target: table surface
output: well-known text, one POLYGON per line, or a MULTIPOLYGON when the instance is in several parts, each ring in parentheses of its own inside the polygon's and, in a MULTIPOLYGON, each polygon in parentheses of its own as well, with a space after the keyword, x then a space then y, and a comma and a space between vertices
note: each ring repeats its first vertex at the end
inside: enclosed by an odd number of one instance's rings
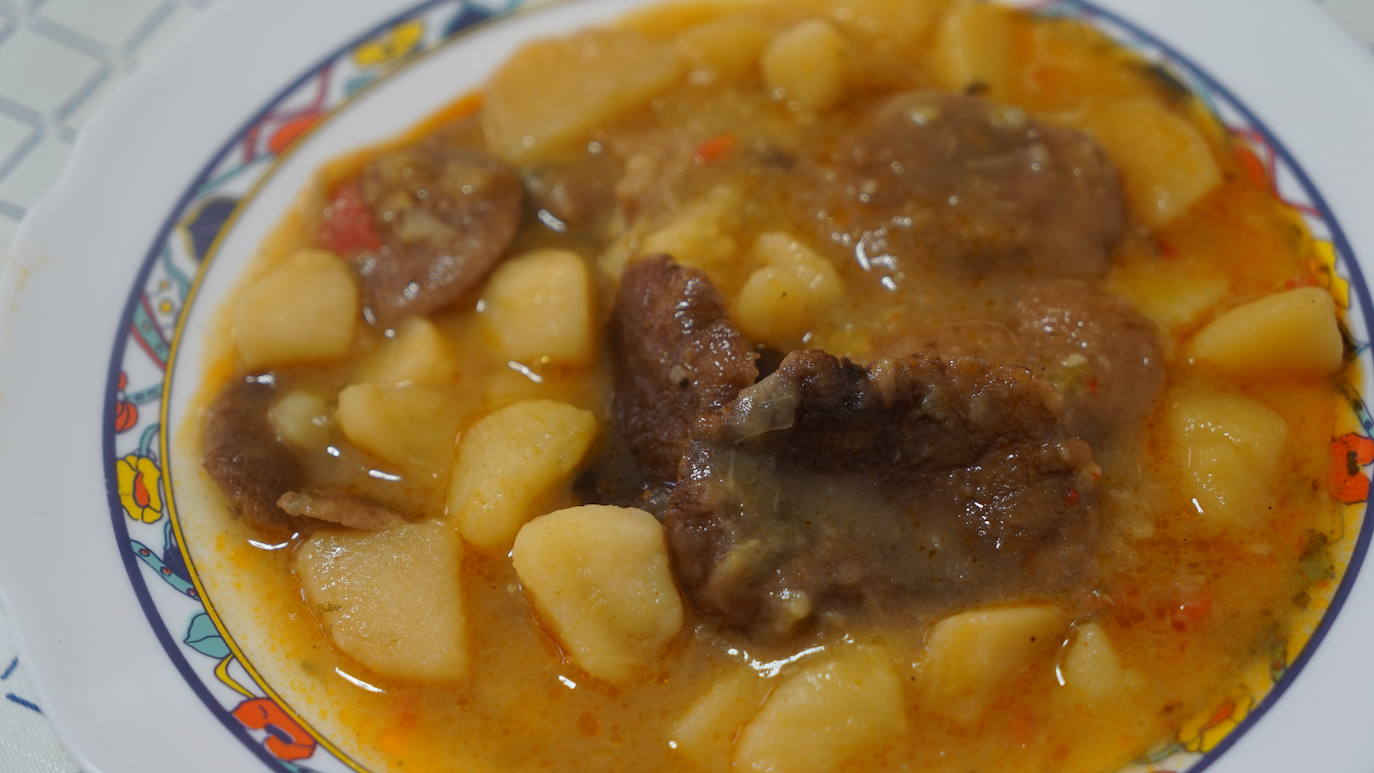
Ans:
MULTIPOLYGON (((6 250, 25 212, 59 176, 81 126, 95 106, 107 98, 125 78, 214 3, 233 0, 0 0, 0 258, 6 250)), ((8 633, 5 619, 0 611, 0 759, 0 773, 70 773, 79 769, 63 750, 43 716, 8 633)), ((1374 46, 1374 0, 1317 0, 1354 35, 1374 46)))

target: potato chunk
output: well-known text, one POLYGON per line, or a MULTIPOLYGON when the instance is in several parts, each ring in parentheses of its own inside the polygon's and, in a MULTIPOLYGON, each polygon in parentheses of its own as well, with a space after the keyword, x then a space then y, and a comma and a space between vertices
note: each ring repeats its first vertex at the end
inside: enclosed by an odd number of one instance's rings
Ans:
POLYGON ((1306 287, 1272 294, 1234 308, 1220 315, 1197 334, 1190 347, 1190 355, 1198 361, 1212 363, 1229 371, 1243 373, 1280 371, 1324 375, 1339 372, 1343 361, 1343 343, 1337 320, 1335 305, 1330 293, 1319 287, 1306 287))
POLYGON ((560 402, 545 400, 525 400, 502 408, 484 417, 468 430, 462 438, 450 482, 448 511, 456 520, 464 538, 481 549, 492 552, 507 552, 521 526, 534 515, 530 508, 552 487, 566 482, 586 454, 596 436, 597 420, 591 412, 560 402))
POLYGON ((880 49, 905 47, 917 42, 930 28, 936 17, 937 4, 923 0, 824 0, 820 5, 828 6, 831 18, 847 29, 862 36, 866 42, 880 49))
POLYGON ((1175 457, 1184 461, 1183 478, 1192 507, 1198 512, 1204 526, 1219 530, 1231 527, 1260 527, 1266 522, 1273 509, 1273 495, 1268 483, 1273 477, 1289 430, 1283 417, 1258 401, 1240 394, 1218 391, 1204 386, 1190 385, 1176 391, 1169 402, 1166 419, 1173 440, 1175 457))
POLYGON ((926 641, 923 662, 923 684, 929 705, 946 709, 955 716, 967 716, 977 712, 982 700, 994 689, 1036 657, 1050 652, 1060 645, 1067 622, 1062 610, 1050 605, 1019 605, 1013 606, 975 609, 944 618, 932 627, 926 641))
POLYGON ((1088 114, 1085 128, 1104 145, 1122 172, 1125 193, 1132 210, 1148 226, 1161 226, 1179 216, 1220 184, 1222 176, 1207 141, 1194 125, 1159 102, 1143 97, 1101 106, 1088 114))
MULTIPOLYGON (((701 196, 683 205, 665 225, 645 238, 641 254, 665 253, 670 255, 681 264, 702 270, 715 281, 738 254, 739 246, 732 233, 737 212, 743 197, 737 188, 721 184, 701 196)), ((624 265, 614 267, 613 274, 618 277, 624 265)))
POLYGON ((775 689, 756 719, 742 731, 735 757, 735 769, 784 773, 828 773, 861 752, 877 746, 900 733, 906 725, 900 677, 884 652, 879 650, 855 647, 843 650, 823 661, 805 666, 775 689))
POLYGON ((672 747, 684 759, 704 770, 728 770, 735 737, 739 729, 753 718, 767 692, 768 684, 751 670, 741 667, 714 682, 691 704, 674 725, 670 739, 672 747))
POLYGON ((349 441, 370 454, 412 472, 431 471, 444 465, 452 451, 461 417, 456 403, 444 393, 424 387, 412 386, 384 387, 371 383, 349 385, 339 393, 335 420, 349 441))
POLYGON ((339 257, 326 250, 302 249, 242 290, 234 311, 234 338, 239 359, 249 370, 294 363, 325 361, 344 356, 351 347, 360 310, 360 293, 349 268, 339 257))
POLYGON ((1010 58, 1012 47, 1012 33, 1007 9, 993 3, 965 0, 954 7, 944 19, 937 30, 932 52, 931 70, 939 84, 949 90, 962 91, 974 84, 983 84, 993 97, 1005 98, 1011 78, 1010 58))
POLYGON ((586 263, 574 253, 563 250, 546 249, 527 253, 506 261, 492 275, 483 294, 481 317, 486 336, 506 359, 524 363, 553 362, 580 366, 589 364, 594 357, 595 343, 592 284, 586 263))
POLYGON ((518 50, 490 79, 482 112, 484 131, 489 150, 509 162, 524 164, 546 156, 587 135, 592 129, 649 100, 672 85, 681 73, 682 63, 674 48, 649 40, 629 30, 592 29, 566 37, 535 41, 518 50))
POLYGON ((585 506, 557 511, 535 519, 520 529, 511 553, 515 570, 543 620, 563 642, 578 665, 592 676, 612 682, 623 682, 654 657, 677 633, 683 621, 683 608, 670 571, 666 544, 660 522, 648 513, 638 509, 603 506, 585 506))
POLYGON ((1230 289, 1230 281, 1224 273, 1201 261, 1184 257, 1161 261, 1153 258, 1146 262, 1137 262, 1124 267, 1120 262, 1114 270, 1112 283, 1113 289, 1125 296, 1143 313, 1166 331, 1175 331, 1196 321, 1207 311, 1225 298, 1230 289))
POLYGON ((465 618, 460 582, 462 544, 452 527, 433 521, 393 527, 382 531, 323 530, 304 540, 295 558, 295 569, 310 604, 322 621, 331 640, 340 650, 369 668, 386 676, 423 681, 449 681, 461 678, 466 671, 465 618))
POLYGON ((766 265, 751 274, 738 294, 735 306, 736 322, 748 337, 783 351, 789 351, 798 347, 807 331, 843 297, 843 284, 835 267, 813 250, 785 233, 767 233, 757 239, 754 246, 754 259, 766 265))
POLYGON ((1106 631, 1095 622, 1077 626, 1072 642, 1065 653, 1062 666, 1065 686, 1092 699, 1110 698, 1127 685, 1126 674, 1106 631))
POLYGON ((458 377, 458 365, 454 354, 443 334, 432 322, 421 317, 414 317, 403 323, 394 339, 385 348, 380 369, 374 380, 377 384, 388 385, 442 386, 453 383, 458 377))
POLYGON ((738 294, 735 307, 735 318, 742 332, 750 339, 784 351, 795 349, 811 323, 808 311, 806 284, 793 273, 774 267, 764 267, 751 274, 738 294))
POLYGON ((760 53, 769 40, 769 32, 762 24, 743 16, 731 15, 697 24, 685 30, 677 39, 677 48, 690 65, 689 78, 693 83, 705 85, 725 79, 735 79, 746 75, 756 67, 760 53))
POLYGON ((788 233, 780 232, 769 232, 758 237, 753 248, 754 259, 766 265, 787 270, 802 280, 807 290, 809 303, 817 309, 830 307, 842 299, 844 291, 843 283, 836 268, 820 254, 788 233))
POLYGON ((268 418, 277 434, 288 443, 305 450, 317 450, 323 448, 329 440, 333 418, 328 399, 323 395, 305 389, 297 389, 284 394, 273 403, 268 411, 268 418))
POLYGON ((798 24, 778 34, 763 52, 761 63, 765 84, 775 96, 788 100, 807 110, 823 110, 833 105, 844 95, 849 74, 851 53, 848 41, 829 23, 820 19, 812 19, 798 24))

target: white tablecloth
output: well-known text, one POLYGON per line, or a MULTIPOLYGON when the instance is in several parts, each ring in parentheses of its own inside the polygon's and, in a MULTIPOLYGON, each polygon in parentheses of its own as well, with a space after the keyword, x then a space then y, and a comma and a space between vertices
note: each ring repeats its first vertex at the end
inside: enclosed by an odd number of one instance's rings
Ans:
MULTIPOLYGON (((6 249, 23 214, 58 176, 84 119, 129 74, 216 0, 0 0, 0 250, 6 249)), ((70 773, 77 769, 55 738, 28 683, 0 611, 0 773, 70 773)), ((1318 0, 1354 34, 1374 46, 1374 0, 1318 0)))

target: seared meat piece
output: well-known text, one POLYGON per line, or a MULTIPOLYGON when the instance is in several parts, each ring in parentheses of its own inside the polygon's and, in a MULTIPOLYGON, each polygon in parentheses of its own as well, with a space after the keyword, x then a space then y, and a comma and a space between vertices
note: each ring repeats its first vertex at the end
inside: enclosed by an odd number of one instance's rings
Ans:
POLYGON ((380 530, 407 523, 405 519, 393 510, 344 494, 311 491, 305 492, 291 491, 281 495, 276 505, 289 515, 318 520, 361 530, 380 530))
POLYGON ((672 480, 650 480, 639 462, 615 430, 606 433, 583 470, 574 481, 573 492, 582 504, 599 504, 643 509, 661 518, 666 509, 672 480))
POLYGON ((373 322, 389 327, 408 316, 426 314, 452 304, 480 283, 506 252, 515 235, 522 213, 523 189, 518 173, 486 153, 432 141, 382 153, 366 165, 360 175, 361 195, 379 231, 381 246, 350 256, 361 279, 366 307, 373 322))
POLYGON ((259 376, 231 381, 208 407, 204 420, 204 468, 217 483, 233 510, 256 526, 287 532, 312 527, 322 521, 367 530, 376 530, 406 522, 402 516, 389 509, 343 493, 296 491, 306 485, 306 470, 294 453, 278 436, 267 415, 277 390, 270 380, 259 376))
POLYGON ((1084 283, 1065 280, 1032 287, 1017 304, 1013 328, 1027 355, 1020 361, 1032 366, 1060 391, 1065 402, 1065 422, 1069 430, 1095 444, 1105 440, 1116 427, 1132 423, 1149 410, 1164 384, 1164 367, 1158 333, 1154 324, 1123 300, 1084 283))
POLYGON ((729 320, 722 300, 704 273, 675 264, 667 255, 645 257, 625 268, 614 307, 610 335, 616 369, 613 408, 619 434, 647 473, 658 481, 673 481, 697 418, 727 402, 757 379, 756 352, 729 320))
POLYGON ((817 350, 790 354, 776 371, 699 425, 664 521, 677 577, 697 607, 735 627, 766 635, 786 636, 812 617, 864 610, 882 613, 934 612, 971 601, 1024 596, 1065 587, 1089 569, 1098 531, 1095 491, 1098 472, 1088 445, 1064 431, 1058 395, 1024 369, 991 365, 975 358, 944 360, 922 355, 878 362, 867 369, 817 350))
POLYGON ((880 261, 885 256, 934 268, 979 274, 1012 271, 1044 276, 1098 276, 1109 266, 1109 250, 1124 229, 1125 210, 1117 173, 1107 154, 1092 139, 1074 130, 1032 121, 1019 109, 973 97, 924 92, 900 95, 879 106, 854 132, 841 138, 817 171, 820 178, 803 200, 814 210, 822 212, 826 236, 856 249, 867 260, 880 261))
POLYGON ((875 358, 904 356, 917 352, 948 359, 975 357, 996 364, 1025 365, 1026 354, 1014 331, 1001 319, 1007 312, 995 309, 982 319, 924 321, 910 322, 901 329, 875 337, 875 358))
MULTIPOLYGON (((524 182, 526 193, 534 208, 544 210, 565 225, 587 227, 607 217, 614 203, 613 185, 609 181, 620 177, 619 161, 605 156, 585 156, 572 165, 547 167, 527 173, 524 182)), ((547 220, 541 216, 541 220, 548 224, 547 220)))
POLYGON ((268 411, 276 394, 272 382, 250 378, 232 381, 224 388, 209 407, 205 415, 203 465, 236 512, 254 524, 271 528, 290 530, 295 527, 294 519, 278 508, 277 501, 282 494, 300 485, 305 475, 303 466, 277 434, 268 418, 268 411))

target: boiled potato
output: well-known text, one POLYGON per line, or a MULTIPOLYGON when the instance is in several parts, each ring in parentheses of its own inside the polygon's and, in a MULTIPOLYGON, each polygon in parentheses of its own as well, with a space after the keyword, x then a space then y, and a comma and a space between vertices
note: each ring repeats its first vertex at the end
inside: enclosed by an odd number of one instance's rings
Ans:
POLYGON ((415 317, 402 324, 393 340, 386 345, 380 369, 373 381, 383 385, 441 386, 453 383, 458 378, 458 363, 452 350, 441 331, 430 321, 421 317, 415 317))
POLYGON ((1181 215, 1220 184, 1223 177, 1206 139, 1194 125, 1159 102, 1148 98, 1135 98, 1099 107, 1087 113, 1086 128, 1109 152, 1121 171, 1126 197, 1132 209, 1146 225, 1161 226, 1181 215))
POLYGON ((870 42, 880 47, 903 47, 918 41, 930 28, 936 17, 937 8, 935 3, 917 0, 826 0, 831 18, 848 29, 860 34, 870 42))
POLYGON ((821 661, 807 664, 776 688, 755 720, 745 727, 738 743, 734 764, 736 769, 785 773, 826 773, 838 769, 845 761, 898 735, 905 728, 904 704, 900 677, 884 652, 875 649, 848 647, 821 661))
POLYGON ((1051 652, 1061 644, 1067 621, 1063 612, 1053 605, 1033 604, 975 609, 943 618, 932 627, 926 641, 922 665, 922 684, 930 707, 943 709, 956 716, 973 714, 986 696, 1036 657, 1051 652))
POLYGON ((735 213, 741 205, 742 197, 737 188, 722 185, 687 203, 660 229, 648 235, 644 240, 640 254, 667 253, 681 264, 702 270, 714 279, 736 258, 740 246, 731 233, 735 213))
POLYGON ((654 657, 676 635, 683 622, 683 608, 670 571, 666 544, 661 524, 650 514, 639 509, 592 505, 565 509, 537 518, 520 528, 511 552, 516 573, 542 619, 561 640, 579 666, 592 676, 612 682, 623 682, 654 657))
POLYGON ((1072 640, 1064 655, 1062 666, 1065 686, 1092 699, 1110 698, 1127 685, 1126 674, 1106 631, 1095 622, 1077 626, 1072 640))
POLYGON ((760 53, 770 38, 768 29, 758 22, 743 16, 726 16, 695 25, 685 30, 677 39, 678 50, 690 66, 689 78, 692 82, 704 85, 726 79, 735 79, 744 76, 756 67, 760 53))
POLYGON ((234 310, 234 338, 239 359, 250 370, 293 363, 325 361, 344 356, 351 347, 360 310, 360 294, 351 271, 341 258, 326 250, 304 249, 293 254, 269 272, 243 289, 234 310))
POLYGON ((683 67, 675 48, 649 40, 629 30, 592 29, 566 37, 536 41, 521 48, 496 71, 489 82, 482 112, 484 134, 490 150, 507 161, 524 164, 558 151, 626 111, 645 103, 677 81, 683 67))
POLYGON ((775 232, 762 234, 753 245, 754 261, 765 264, 750 275, 736 298, 735 317, 742 331, 752 339, 784 351, 789 351, 799 346, 805 333, 813 327, 820 317, 839 302, 843 296, 843 284, 835 267, 813 250, 786 233, 775 232))
POLYGON ((446 524, 431 521, 394 527, 381 531, 321 530, 304 539, 295 557, 295 570, 306 596, 336 647, 365 666, 386 676, 423 681, 449 681, 461 678, 466 671, 465 618, 460 582, 462 544, 456 533, 446 524))
POLYGON ((768 684, 754 672, 746 668, 741 668, 715 680, 675 722, 670 738, 671 747, 683 758, 703 770, 723 770, 728 768, 735 737, 739 729, 755 715, 768 689, 768 684))
POLYGON ((503 407, 480 420, 463 435, 450 482, 448 511, 458 524, 464 538, 484 551, 501 552, 508 550, 521 526, 535 514, 529 510, 547 490, 566 481, 584 458, 596 436, 598 422, 591 412, 563 403, 546 400, 526 400, 503 407))
POLYGON ((1128 299, 1144 314, 1166 331, 1175 331, 1196 321, 1207 311, 1225 298, 1230 289, 1230 283, 1225 274, 1207 264, 1185 258, 1162 260, 1156 259, 1119 268, 1113 275, 1113 287, 1128 299))
POLYGON ((932 51, 931 67, 938 84, 952 91, 962 91, 974 84, 984 84, 992 96, 1005 98, 1011 81, 1010 57, 1012 48, 1012 33, 1008 9, 994 3, 965 0, 954 7, 944 19, 937 30, 932 51))
POLYGON ((595 355, 592 282, 586 264, 574 253, 565 250, 543 249, 521 255, 501 263, 489 280, 479 308, 485 334, 504 358, 523 363, 557 363, 582 366, 590 363, 595 355))
POLYGON ((370 454, 411 471, 428 471, 443 465, 451 454, 461 418, 458 405, 442 392, 419 386, 400 386, 386 387, 371 383, 352 384, 339 392, 335 419, 348 441, 370 454))
POLYGON ((1214 364, 1229 371, 1243 373, 1280 371, 1324 375, 1339 372, 1343 362, 1343 343, 1337 320, 1335 304, 1329 292, 1322 288, 1306 287, 1272 294, 1234 308, 1220 315, 1197 334, 1189 349, 1190 356, 1198 361, 1214 364))
POLYGON ((845 93, 852 55, 848 42, 830 23, 820 19, 812 19, 800 23, 778 34, 762 53, 761 64, 765 84, 775 95, 808 110, 822 110, 836 103, 845 93))
POLYGON ((805 285, 808 295, 808 304, 817 309, 828 308, 841 300, 844 290, 842 281, 836 267, 814 250, 789 234, 781 232, 769 232, 758 237, 753 248, 753 259, 768 266, 784 269, 796 275, 805 285))
POLYGON ((738 0, 694 0, 689 3, 650 3, 630 10, 618 18, 616 24, 635 31, 655 40, 669 39, 691 25, 704 23, 728 13, 741 10, 738 0))
POLYGON ((273 402, 268 411, 268 418, 277 434, 285 441, 301 449, 318 450, 326 445, 331 435, 330 429, 333 424, 332 411, 328 399, 323 395, 306 389, 297 389, 286 393, 273 402))
POLYGON ((1240 394, 1220 391, 1202 385, 1185 385, 1170 397, 1166 418, 1173 442, 1175 458, 1185 460, 1183 476, 1192 507, 1198 512, 1202 525, 1216 529, 1263 526, 1272 512, 1274 501, 1268 482, 1273 479, 1289 429, 1283 417, 1258 401, 1240 394))
POLYGON ((811 319, 808 313, 807 288, 803 280, 793 273, 776 267, 764 267, 751 274, 737 296, 735 308, 735 317, 741 331, 749 338, 782 351, 795 349, 810 326, 811 319))

